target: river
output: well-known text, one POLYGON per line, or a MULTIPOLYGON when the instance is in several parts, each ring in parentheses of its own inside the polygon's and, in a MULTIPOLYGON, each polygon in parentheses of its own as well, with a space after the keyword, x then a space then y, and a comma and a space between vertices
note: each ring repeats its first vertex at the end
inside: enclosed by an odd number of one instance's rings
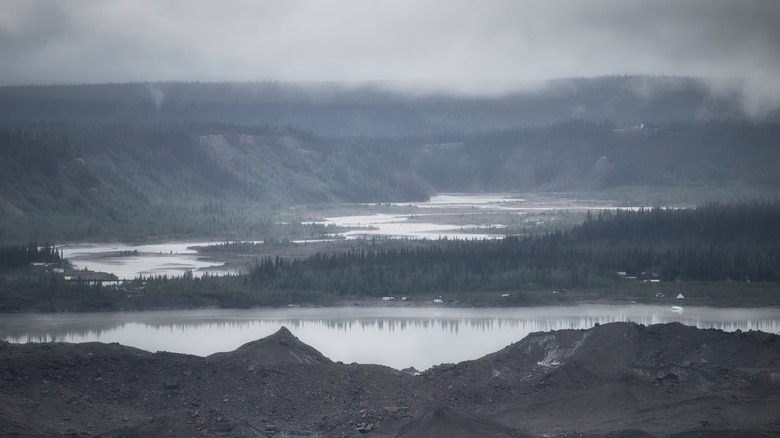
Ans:
POLYGON ((780 312, 776 309, 762 309, 685 307, 682 312, 673 312, 669 306, 634 305, 628 306, 600 305, 474 309, 434 307, 374 307, 254 309, 242 310, 215 309, 135 312, 0 315, 0 339, 16 343, 39 342, 117 342, 149 351, 168 351, 205 356, 212 353, 232 350, 247 342, 267 336, 285 326, 304 342, 316 348, 334 361, 383 364, 400 370, 410 366, 423 370, 437 364, 476 359, 518 341, 532 332, 566 329, 586 329, 595 325, 618 321, 630 321, 647 325, 675 321, 702 328, 714 328, 727 331, 754 330, 780 334, 780 312))
MULTIPOLYGON (((347 229, 328 238, 351 239, 369 237, 424 239, 492 239, 505 237, 508 222, 534 228, 587 210, 615 209, 614 203, 596 200, 580 200, 559 196, 530 195, 522 198, 516 194, 484 194, 440 194, 425 202, 390 204, 357 204, 342 206, 344 211, 360 211, 355 214, 326 217, 307 222, 342 227, 347 229), (390 207, 392 213, 383 212, 390 207)), ((217 275, 228 273, 223 262, 203 257, 197 247, 224 243, 224 241, 173 242, 141 245, 119 243, 80 243, 61 246, 64 255, 76 268, 115 274, 121 280, 161 275, 180 276, 190 271, 196 278, 204 274, 217 275)))

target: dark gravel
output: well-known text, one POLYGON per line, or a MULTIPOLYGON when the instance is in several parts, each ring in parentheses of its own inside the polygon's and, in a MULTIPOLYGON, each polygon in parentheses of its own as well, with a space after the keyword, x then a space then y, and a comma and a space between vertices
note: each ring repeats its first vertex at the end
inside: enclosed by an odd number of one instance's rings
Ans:
POLYGON ((499 437, 550 436, 657 436, 704 437, 778 436, 780 429, 780 337, 760 332, 730 333, 714 330, 701 330, 674 323, 647 327, 630 323, 612 323, 590 329, 535 333, 497 352, 477 360, 435 367, 416 377, 384 366, 334 363, 284 328, 272 336, 247 344, 232 352, 203 357, 168 353, 152 353, 116 344, 0 344, 0 436, 231 437, 360 436, 447 437, 470 436, 499 437))

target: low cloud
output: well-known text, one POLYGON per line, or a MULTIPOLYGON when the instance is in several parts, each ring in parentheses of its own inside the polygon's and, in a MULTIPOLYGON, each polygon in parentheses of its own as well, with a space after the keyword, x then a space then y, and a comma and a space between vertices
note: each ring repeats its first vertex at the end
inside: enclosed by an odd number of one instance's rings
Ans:
POLYGON ((775 0, 639 0, 542 1, 502 0, 479 2, 472 0, 330 0, 271 1, 267 0, 186 1, 182 0, 0 0, 0 81, 4 84, 185 80, 386 81, 390 83, 436 84, 436 87, 470 93, 497 93, 548 78, 618 74, 678 75, 710 78, 717 84, 738 80, 747 110, 761 112, 780 101, 780 4, 775 0))

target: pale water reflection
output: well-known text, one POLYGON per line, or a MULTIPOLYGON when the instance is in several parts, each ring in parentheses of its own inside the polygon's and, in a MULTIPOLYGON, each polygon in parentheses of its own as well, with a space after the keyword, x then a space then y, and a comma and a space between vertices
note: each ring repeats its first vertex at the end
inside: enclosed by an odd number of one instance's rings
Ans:
MULTIPOLYGON (((477 239, 495 239, 505 237, 505 234, 485 233, 470 233, 466 231, 481 228, 500 229, 506 226, 502 224, 483 224, 461 225, 410 221, 411 215, 392 215, 379 213, 370 215, 359 215, 325 218, 324 222, 316 222, 325 225, 332 225, 354 229, 339 234, 347 239, 356 239, 377 236, 396 238, 423 239, 435 240, 444 238, 473 240, 477 239)), ((417 214, 417 218, 425 216, 417 214)))
POLYGON ((197 277, 201 276, 205 273, 219 274, 224 272, 219 269, 224 263, 204 259, 198 255, 197 247, 222 242, 172 242, 170 243, 137 245, 123 244, 83 244, 62 246, 63 255, 78 269, 88 269, 94 271, 111 273, 115 275, 121 280, 163 275, 171 277, 184 275, 188 271, 197 277))
MULTIPOLYGON (((495 239, 505 237, 507 224, 500 221, 502 216, 484 215, 488 213, 509 213, 521 216, 532 213, 578 211, 608 208, 618 208, 609 202, 534 195, 524 198, 514 194, 491 193, 471 194, 439 194, 425 202, 398 204, 406 212, 362 214, 324 218, 322 222, 304 222, 344 227, 350 229, 332 237, 351 239, 372 237, 423 239, 495 239), (471 216, 475 211, 480 213, 474 219, 484 221, 489 218, 486 223, 463 223, 463 218, 471 216)), ((122 244, 78 244, 61 246, 65 257, 78 269, 87 268, 94 271, 113 273, 120 279, 155 276, 180 276, 189 271, 197 277, 206 273, 218 275, 226 273, 223 262, 205 258, 197 252, 197 247, 225 243, 220 241, 207 242, 175 242, 142 245, 122 244)))
POLYGON ((334 361, 383 364, 399 369, 411 366, 423 370, 437 364, 475 359, 505 347, 533 332, 566 329, 583 329, 610 322, 631 321, 647 325, 675 321, 703 328, 714 328, 728 331, 757 330, 780 334, 780 312, 776 309, 722 309, 686 307, 683 313, 672 312, 669 306, 628 306, 588 305, 584 306, 484 309, 469 309, 426 307, 394 308, 309 308, 230 310, 222 309, 101 313, 3 315, 0 319, 0 338, 12 342, 116 342, 150 351, 170 351, 204 356, 216 352, 232 350, 247 342, 267 336, 285 326, 304 342, 313 346, 334 361))
POLYGON ((389 214, 385 213, 363 214, 346 216, 326 217, 322 222, 314 222, 351 229, 338 235, 350 239, 378 236, 397 238, 426 239, 496 239, 505 237, 503 230, 508 224, 491 220, 487 223, 462 223, 463 218, 478 214, 474 217, 484 220, 489 212, 522 216, 533 214, 547 213, 553 215, 568 212, 584 212, 588 210, 613 209, 638 209, 638 207, 618 207, 613 202, 594 200, 582 200, 564 197, 532 195, 522 197, 514 193, 450 193, 437 195, 424 202, 398 203, 391 204, 397 207, 408 207, 408 212, 389 214))

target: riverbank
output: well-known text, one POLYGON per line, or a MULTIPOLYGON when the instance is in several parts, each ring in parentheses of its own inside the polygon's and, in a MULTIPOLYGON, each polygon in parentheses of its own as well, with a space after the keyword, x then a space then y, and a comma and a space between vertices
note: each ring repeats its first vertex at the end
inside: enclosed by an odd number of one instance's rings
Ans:
POLYGON ((0 313, 35 312, 53 313, 72 312, 187 309, 210 308, 245 308, 260 307, 279 308, 291 306, 304 307, 338 307, 353 306, 376 307, 408 307, 431 306, 474 308, 526 307, 589 304, 608 304, 612 305, 647 304, 674 306, 742 307, 780 307, 780 283, 699 282, 655 283, 626 283, 602 289, 507 291, 499 293, 481 292, 463 292, 434 295, 367 297, 333 295, 321 292, 260 291, 250 295, 242 291, 220 290, 192 291, 174 284, 166 291, 149 291, 143 282, 103 286, 74 282, 63 284, 41 286, 33 284, 24 286, 0 285, 0 313))

